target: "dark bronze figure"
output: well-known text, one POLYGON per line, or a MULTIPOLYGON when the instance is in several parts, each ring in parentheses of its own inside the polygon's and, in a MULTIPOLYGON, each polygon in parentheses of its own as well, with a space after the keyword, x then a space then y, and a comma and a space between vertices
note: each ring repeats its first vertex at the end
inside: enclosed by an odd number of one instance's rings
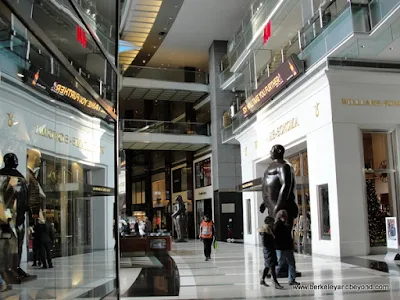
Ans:
POLYGON ((188 238, 187 229, 187 215, 185 205, 183 200, 181 196, 180 195, 176 197, 174 206, 175 210, 175 211, 172 215, 174 222, 175 229, 177 233, 177 238, 176 242, 187 242, 188 238))
POLYGON ((295 191, 296 185, 293 167, 284 158, 285 148, 280 145, 276 145, 271 148, 270 154, 273 161, 265 172, 262 184, 262 193, 264 202, 260 205, 260 210, 262 213, 268 208, 268 215, 275 218, 277 212, 281 210, 286 210, 289 218, 288 223, 293 226, 294 219, 296 219, 298 215, 298 207, 296 202, 295 191))

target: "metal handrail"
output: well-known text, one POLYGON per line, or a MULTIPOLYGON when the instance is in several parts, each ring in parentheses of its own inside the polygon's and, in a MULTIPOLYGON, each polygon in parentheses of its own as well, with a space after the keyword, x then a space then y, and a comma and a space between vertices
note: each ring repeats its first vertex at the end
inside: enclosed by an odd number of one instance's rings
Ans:
POLYGON ((180 134, 189 135, 199 135, 210 136, 210 123, 188 122, 179 122, 165 121, 155 120, 133 119, 120 119, 120 130, 125 132, 148 133, 180 134))

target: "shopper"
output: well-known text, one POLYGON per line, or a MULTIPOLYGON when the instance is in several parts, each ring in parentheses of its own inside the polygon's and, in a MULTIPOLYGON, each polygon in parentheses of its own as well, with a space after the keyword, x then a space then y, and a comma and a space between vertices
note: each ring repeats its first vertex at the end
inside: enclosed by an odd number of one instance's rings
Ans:
POLYGON ((204 246, 204 249, 205 261, 209 261, 211 258, 211 250, 213 241, 215 238, 215 228, 213 222, 208 215, 205 215, 201 224, 200 229, 200 238, 203 242, 204 246))
POLYGON ((45 269, 49 268, 53 268, 51 251, 53 247, 54 240, 54 236, 53 231, 50 224, 46 222, 44 223, 38 221, 34 229, 35 231, 39 249, 39 254, 43 267, 41 268, 45 269))
POLYGON ((12 289, 12 287, 5 282, 2 277, 0 273, 0 292, 4 292, 12 289))
POLYGON ((277 251, 278 261, 278 265, 276 269, 276 272, 278 275, 282 267, 286 262, 288 266, 288 277, 290 285, 300 285, 296 280, 296 268, 294 254, 294 248, 292 234, 292 229, 288 222, 288 215, 285 210, 281 210, 276 214, 275 227, 275 239, 277 251))
POLYGON ((262 239, 263 250, 264 260, 264 268, 262 278, 260 284, 264 286, 268 286, 265 281, 266 276, 267 277, 269 270, 271 270, 271 273, 276 290, 277 289, 284 289, 278 282, 276 273, 275 269, 277 265, 277 257, 275 243, 275 236, 273 231, 274 225, 274 218, 267 216, 264 221, 265 224, 258 230, 260 234, 262 239))

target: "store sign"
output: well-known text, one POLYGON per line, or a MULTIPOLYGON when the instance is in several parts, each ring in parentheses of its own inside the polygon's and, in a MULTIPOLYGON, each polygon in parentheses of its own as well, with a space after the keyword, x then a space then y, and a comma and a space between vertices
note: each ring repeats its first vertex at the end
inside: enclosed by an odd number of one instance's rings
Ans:
POLYGON ((252 180, 244 183, 239 186, 239 190, 244 190, 252 188, 258 186, 262 185, 262 178, 259 178, 252 180))
POLYGON ((341 101, 343 105, 354 106, 367 106, 382 107, 380 106, 389 107, 400 107, 400 100, 374 100, 354 99, 342 98, 341 101))
MULTIPOLYGON (((49 129, 44 125, 42 126, 37 126, 35 130, 35 134, 42 136, 55 141, 59 143, 68 144, 69 144, 77 148, 88 151, 92 151, 95 152, 95 148, 85 140, 76 137, 72 137, 66 134, 65 134, 49 129)), ((100 153, 100 154, 104 154, 104 147, 100 146, 99 145, 99 150, 96 151, 100 153)))
POLYGON ((77 25, 76 28, 77 41, 85 48, 87 48, 87 40, 86 33, 81 26, 77 25))
POLYGON ((285 87, 292 82, 301 75, 304 71, 304 66, 303 64, 296 55, 292 55, 270 76, 264 84, 260 86, 256 92, 241 106, 241 111, 244 117, 247 118, 249 117, 261 108, 268 103, 285 87))
POLYGON ((269 140, 270 141, 272 141, 287 133, 296 128, 300 125, 298 119, 299 118, 294 118, 289 121, 281 125, 270 133, 269 140))
POLYGON ((79 92, 78 89, 71 84, 63 82, 57 77, 41 70, 42 71, 34 71, 32 78, 32 74, 26 74, 26 83, 36 88, 42 92, 49 94, 54 98, 70 104, 84 112, 104 119, 109 116, 106 112, 96 101, 88 99, 90 96, 84 96, 85 92, 79 92))

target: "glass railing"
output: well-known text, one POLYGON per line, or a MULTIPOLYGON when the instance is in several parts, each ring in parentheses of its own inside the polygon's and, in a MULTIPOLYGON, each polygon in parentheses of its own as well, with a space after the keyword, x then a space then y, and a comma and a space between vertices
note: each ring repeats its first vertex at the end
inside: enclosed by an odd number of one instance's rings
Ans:
POLYGON ((125 132, 146 133, 159 133, 164 134, 187 135, 195 135, 210 136, 210 124, 203 123, 189 122, 179 122, 163 121, 151 120, 129 119, 121 119, 120 122, 121 129, 125 132))
POLYGON ((209 84, 209 80, 208 73, 199 71, 193 71, 182 69, 158 68, 137 66, 131 65, 121 65, 120 69, 124 77, 132 77, 144 79, 148 79, 168 81, 174 82, 191 83, 209 84))
POLYGON ((302 36, 303 50, 299 55, 300 59, 304 60, 306 64, 306 68, 309 68, 319 61, 348 38, 355 32, 362 33, 366 33, 370 31, 370 24, 365 20, 368 20, 368 7, 353 6, 349 6, 346 10, 335 19, 328 24, 322 32, 308 43, 306 41, 305 36, 306 32, 302 33, 302 36))
POLYGON ((373 28, 381 22, 389 13, 395 9, 400 5, 400 1, 398 0, 374 0, 370 1, 370 12, 371 22, 372 28, 373 28))

